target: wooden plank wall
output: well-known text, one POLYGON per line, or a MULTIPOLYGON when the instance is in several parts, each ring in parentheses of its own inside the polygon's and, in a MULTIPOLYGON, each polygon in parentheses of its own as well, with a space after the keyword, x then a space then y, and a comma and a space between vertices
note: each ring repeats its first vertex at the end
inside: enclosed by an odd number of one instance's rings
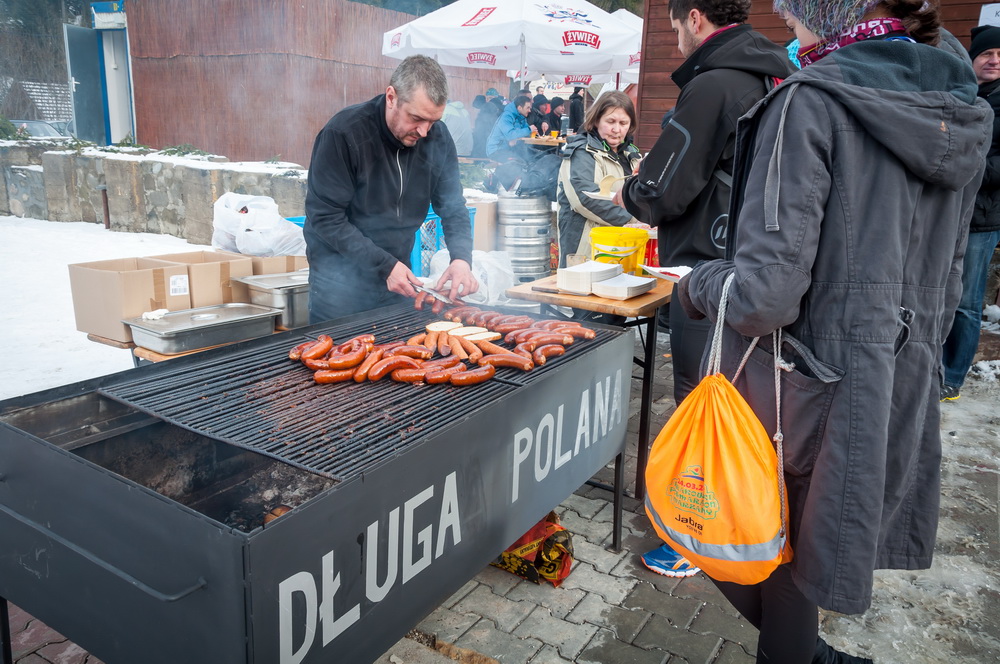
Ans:
MULTIPOLYGON (((128 5, 128 30, 132 64, 138 142, 157 148, 185 144, 238 161, 263 161, 276 157, 308 167, 314 137, 334 113, 346 106, 367 100, 383 92, 399 60, 381 56, 382 33, 412 20, 413 16, 344 0, 298 0, 288 3, 271 0, 131 0, 128 5)), ((462 101, 473 116, 472 100, 491 86, 506 92, 508 83, 503 71, 447 67, 452 98, 462 101)))
MULTIPOLYGON (((645 0, 644 16, 643 53, 639 85, 639 128, 637 144, 642 151, 649 150, 660 133, 660 124, 663 114, 675 105, 679 90, 669 76, 684 59, 677 49, 677 40, 670 26, 668 0, 645 0)), ((941 13, 943 25, 960 39, 964 45, 968 47, 971 29, 977 25, 982 3, 956 0, 941 0, 941 13)), ((752 4, 750 23, 767 37, 780 44, 786 43, 791 37, 780 18, 773 11, 773 2, 769 0, 754 0, 752 4)))

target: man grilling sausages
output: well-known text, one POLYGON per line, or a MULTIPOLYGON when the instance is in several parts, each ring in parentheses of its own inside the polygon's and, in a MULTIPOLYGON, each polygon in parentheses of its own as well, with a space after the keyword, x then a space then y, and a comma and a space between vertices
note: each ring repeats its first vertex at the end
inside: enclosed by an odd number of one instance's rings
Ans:
POLYGON ((471 271, 472 236, 468 212, 463 197, 454 143, 441 119, 449 94, 444 72, 434 59, 413 55, 402 62, 394 72, 384 95, 339 111, 316 137, 309 170, 304 233, 310 270, 310 323, 315 323, 404 301, 417 295, 412 285, 421 283, 408 266, 415 235, 432 205, 442 224, 451 262, 434 288, 443 289, 450 283, 447 293, 452 297, 474 293, 479 287, 471 271))

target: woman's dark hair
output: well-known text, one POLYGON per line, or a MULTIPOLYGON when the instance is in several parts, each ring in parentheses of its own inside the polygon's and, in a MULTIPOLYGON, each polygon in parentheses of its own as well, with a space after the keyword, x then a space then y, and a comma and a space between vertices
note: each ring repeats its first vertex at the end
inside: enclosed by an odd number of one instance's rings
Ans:
POLYGON ((628 115, 630 120, 629 137, 633 134, 636 128, 637 120, 633 102, 625 93, 618 91, 613 91, 602 94, 587 111, 581 129, 584 132, 597 135, 598 123, 607 112, 617 109, 623 109, 628 115))
POLYGON ((923 0, 885 0, 882 4, 890 15, 902 20, 909 36, 920 43, 936 46, 940 40, 940 16, 937 4, 923 0))
POLYGON ((723 26, 735 23, 745 23, 749 17, 751 6, 751 0, 670 0, 669 9, 671 18, 675 20, 681 20, 693 9, 697 9, 715 26, 723 26))

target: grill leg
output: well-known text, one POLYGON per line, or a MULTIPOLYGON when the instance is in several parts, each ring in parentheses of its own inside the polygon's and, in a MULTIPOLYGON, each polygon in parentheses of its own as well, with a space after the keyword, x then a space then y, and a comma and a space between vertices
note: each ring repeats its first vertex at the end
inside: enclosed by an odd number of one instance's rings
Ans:
POLYGON ((644 358, 642 366, 642 387, 638 436, 637 465, 635 484, 635 499, 643 501, 645 493, 645 484, 644 475, 649 453, 649 423, 651 403, 651 390, 654 370, 653 361, 657 335, 657 309, 646 320, 646 337, 644 341, 644 358))
POLYGON ((615 474, 613 508, 613 539, 612 550, 616 553, 620 552, 622 548, 623 506, 624 484, 624 452, 617 455, 615 461, 615 474))
POLYGON ((12 648, 9 618, 8 604, 5 598, 0 597, 0 661, 3 664, 14 664, 12 653, 12 648))

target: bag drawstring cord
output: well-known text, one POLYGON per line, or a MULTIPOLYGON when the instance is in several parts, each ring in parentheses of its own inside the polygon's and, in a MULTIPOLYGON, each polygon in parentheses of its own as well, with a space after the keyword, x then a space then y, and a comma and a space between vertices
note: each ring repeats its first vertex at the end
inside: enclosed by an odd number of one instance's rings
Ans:
MULTIPOLYGON (((782 536, 787 536, 788 529, 786 503, 786 488, 783 467, 783 438, 781 418, 781 386, 780 377, 781 371, 791 371, 795 365, 781 358, 781 350, 783 342, 781 329, 772 331, 776 408, 776 432, 772 439, 776 449, 782 536)), ((723 285, 716 324, 713 333, 708 362, 710 374, 718 374, 721 369, 721 343, 728 303, 729 290, 735 276, 735 272, 730 272, 723 285)), ((750 343, 731 381, 736 381, 761 337, 754 337, 750 343)))

